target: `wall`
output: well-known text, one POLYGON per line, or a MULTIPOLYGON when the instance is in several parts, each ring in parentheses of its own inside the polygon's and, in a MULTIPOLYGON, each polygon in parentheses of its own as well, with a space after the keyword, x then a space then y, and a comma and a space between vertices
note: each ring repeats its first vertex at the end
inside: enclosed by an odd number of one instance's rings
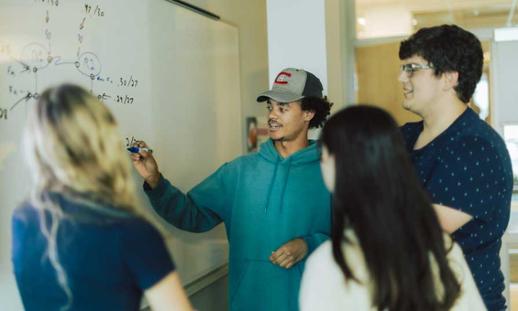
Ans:
POLYGON ((324 90, 324 94, 327 94, 327 78, 325 22, 325 4, 324 0, 286 0, 282 1, 274 0, 267 0, 268 47, 269 55, 269 80, 272 84, 279 71, 286 67, 303 68, 313 73, 321 80, 324 90))
POLYGON ((400 72, 400 61, 398 56, 399 46, 399 41, 394 42, 378 44, 370 46, 360 46, 356 48, 356 59, 358 86, 358 101, 359 103, 376 105, 385 109, 391 113, 400 125, 407 122, 420 120, 417 116, 409 112, 402 108, 402 103, 404 99, 401 83, 397 80, 400 72))
POLYGON ((266 0, 248 0, 244 1, 236 0, 221 0, 217 1, 203 0, 189 0, 187 2, 200 7, 220 16, 223 20, 228 22, 237 26, 239 30, 239 35, 241 90, 241 95, 243 107, 242 112, 243 116, 251 116, 249 115, 261 116, 266 113, 265 106, 256 103, 257 94, 263 91, 269 87, 268 80, 268 58, 267 37, 266 14, 266 0))
POLYGON ((328 97, 334 104, 332 108, 333 113, 339 109, 356 102, 355 77, 355 56, 354 52, 355 36, 355 5, 354 1, 331 0, 325 0, 326 37, 327 63, 328 97))
POLYGON ((493 42, 491 57, 492 63, 492 85, 493 125, 503 136, 503 126, 509 124, 518 124, 518 106, 515 101, 518 97, 518 89, 516 86, 518 63, 516 56, 518 52, 518 41, 511 41, 493 42))

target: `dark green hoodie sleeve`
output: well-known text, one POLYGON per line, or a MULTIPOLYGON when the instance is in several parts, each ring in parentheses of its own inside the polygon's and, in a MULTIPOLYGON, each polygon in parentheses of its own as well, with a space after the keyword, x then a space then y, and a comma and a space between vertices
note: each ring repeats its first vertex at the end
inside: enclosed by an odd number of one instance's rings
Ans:
POLYGON ((156 188, 152 189, 145 182, 144 190, 149 199, 152 206, 159 215, 168 222, 180 229, 192 232, 203 232, 208 231, 227 218, 228 212, 230 205, 224 178, 225 164, 214 173, 192 189, 186 195, 174 186, 166 179, 162 175, 156 188))

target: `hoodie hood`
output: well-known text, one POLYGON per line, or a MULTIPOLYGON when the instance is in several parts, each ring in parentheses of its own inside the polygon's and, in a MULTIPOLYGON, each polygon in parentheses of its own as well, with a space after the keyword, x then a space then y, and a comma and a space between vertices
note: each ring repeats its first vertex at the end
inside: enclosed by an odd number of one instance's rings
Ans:
POLYGON ((275 147, 274 142, 270 139, 260 145, 259 155, 267 161, 274 163, 289 161, 292 166, 300 165, 320 161, 320 151, 315 140, 309 140, 308 146, 294 153, 286 158, 282 158, 275 147))

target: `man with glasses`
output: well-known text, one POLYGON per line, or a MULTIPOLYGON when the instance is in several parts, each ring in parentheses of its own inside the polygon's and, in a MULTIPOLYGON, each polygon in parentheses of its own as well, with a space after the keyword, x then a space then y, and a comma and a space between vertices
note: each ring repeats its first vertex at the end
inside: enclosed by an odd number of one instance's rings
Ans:
POLYGON ((502 293, 505 287, 500 265, 499 253, 501 245, 501 239, 508 224, 513 183, 511 162, 502 138, 471 109, 467 106, 481 77, 483 66, 483 53, 480 42, 473 34, 455 25, 443 25, 422 29, 401 43, 399 53, 402 64, 399 79, 403 87, 404 97, 403 107, 421 117, 422 121, 403 125, 402 132, 416 170, 435 207, 441 226, 460 244, 488 310, 505 310, 506 302, 502 293))

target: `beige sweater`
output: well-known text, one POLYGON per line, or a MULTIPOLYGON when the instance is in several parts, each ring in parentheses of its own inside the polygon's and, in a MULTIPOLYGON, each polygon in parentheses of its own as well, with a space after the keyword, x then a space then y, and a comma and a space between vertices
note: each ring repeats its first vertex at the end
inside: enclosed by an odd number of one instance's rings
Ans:
MULTIPOLYGON (((346 261, 353 271, 353 273, 363 284, 354 281, 346 283, 342 272, 333 257, 331 241, 324 242, 319 248, 315 250, 307 261, 301 285, 299 298, 301 311, 324 310, 328 311, 337 310, 352 310, 356 311, 367 310, 376 310, 371 304, 370 282, 365 282, 369 277, 362 251, 357 242, 357 238, 352 230, 347 230, 346 235, 353 242, 349 244, 344 244, 343 249, 346 261)), ((486 310, 461 249, 455 242, 448 256, 451 267, 458 277, 462 287, 462 293, 452 310, 459 311, 473 311, 486 310)), ((452 242, 450 237, 445 234, 445 239, 450 246, 452 242)))

